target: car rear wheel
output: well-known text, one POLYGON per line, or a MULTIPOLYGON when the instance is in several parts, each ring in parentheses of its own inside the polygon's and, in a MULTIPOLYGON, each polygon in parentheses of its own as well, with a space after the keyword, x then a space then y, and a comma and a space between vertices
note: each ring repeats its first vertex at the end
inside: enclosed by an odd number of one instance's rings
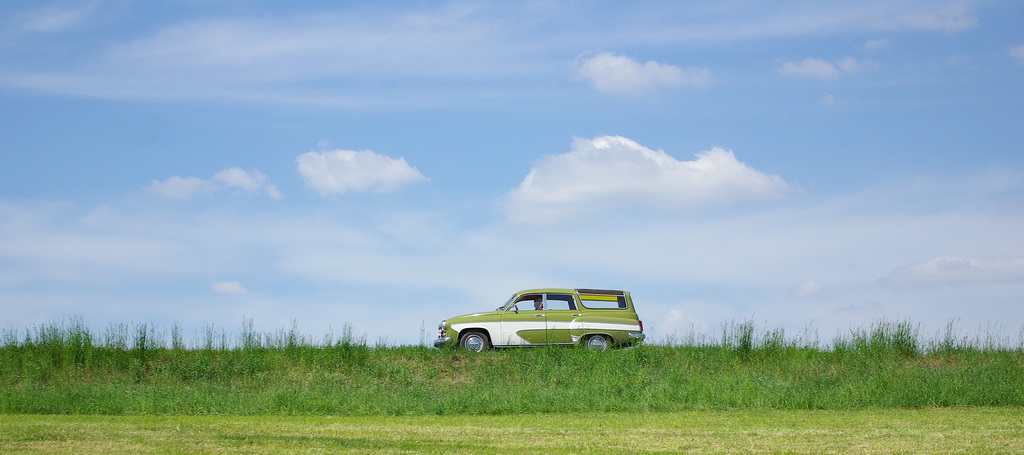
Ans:
POLYGON ((481 332, 474 331, 466 334, 461 338, 460 343, 461 347, 465 350, 475 352, 479 352, 487 350, 491 347, 487 335, 481 332))
POLYGON ((587 340, 586 346, 588 350, 602 351, 607 350, 610 346, 610 340, 606 336, 602 335, 591 335, 587 340))

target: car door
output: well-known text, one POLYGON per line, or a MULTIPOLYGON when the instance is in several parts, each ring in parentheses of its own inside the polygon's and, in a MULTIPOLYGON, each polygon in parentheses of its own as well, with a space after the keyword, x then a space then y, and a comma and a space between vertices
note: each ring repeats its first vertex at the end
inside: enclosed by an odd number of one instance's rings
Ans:
POLYGON ((544 343, 547 336, 546 318, 543 309, 543 294, 524 294, 516 299, 504 312, 501 319, 501 345, 513 346, 544 343))
POLYGON ((563 294, 551 293, 545 295, 544 309, 546 324, 546 343, 568 344, 573 342, 570 331, 573 327, 573 321, 581 316, 576 306, 575 300, 571 294, 563 294))

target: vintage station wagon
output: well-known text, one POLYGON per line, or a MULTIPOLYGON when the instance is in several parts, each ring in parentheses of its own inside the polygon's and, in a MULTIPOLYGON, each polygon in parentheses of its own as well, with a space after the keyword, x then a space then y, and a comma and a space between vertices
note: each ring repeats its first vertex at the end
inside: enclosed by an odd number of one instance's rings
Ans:
POLYGON ((458 347, 471 351, 482 351, 494 347, 557 345, 581 345, 593 350, 604 350, 614 346, 630 346, 644 340, 643 326, 634 309, 630 293, 626 291, 591 289, 532 289, 518 292, 496 310, 453 317, 441 322, 435 348, 458 347))

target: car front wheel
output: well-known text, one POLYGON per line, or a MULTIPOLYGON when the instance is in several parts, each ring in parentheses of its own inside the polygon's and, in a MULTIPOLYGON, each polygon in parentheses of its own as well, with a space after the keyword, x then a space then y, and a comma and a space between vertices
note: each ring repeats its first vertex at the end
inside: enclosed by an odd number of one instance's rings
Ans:
POLYGON ((593 335, 587 339, 586 347, 590 350, 603 351, 608 349, 610 345, 610 340, 606 336, 602 335, 593 335))
POLYGON ((485 333, 473 331, 466 334, 461 338, 460 344, 462 348, 468 351, 477 352, 488 350, 490 347, 489 339, 485 333))

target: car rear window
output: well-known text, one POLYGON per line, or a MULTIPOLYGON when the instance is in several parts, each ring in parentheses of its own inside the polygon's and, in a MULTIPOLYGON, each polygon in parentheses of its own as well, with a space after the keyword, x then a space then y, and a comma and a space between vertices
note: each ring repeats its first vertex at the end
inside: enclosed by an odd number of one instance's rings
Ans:
POLYGON ((585 308, 592 309, 626 309, 627 307, 626 300, 624 295, 607 295, 603 294, 599 295, 593 294, 580 294, 581 303, 585 308))

